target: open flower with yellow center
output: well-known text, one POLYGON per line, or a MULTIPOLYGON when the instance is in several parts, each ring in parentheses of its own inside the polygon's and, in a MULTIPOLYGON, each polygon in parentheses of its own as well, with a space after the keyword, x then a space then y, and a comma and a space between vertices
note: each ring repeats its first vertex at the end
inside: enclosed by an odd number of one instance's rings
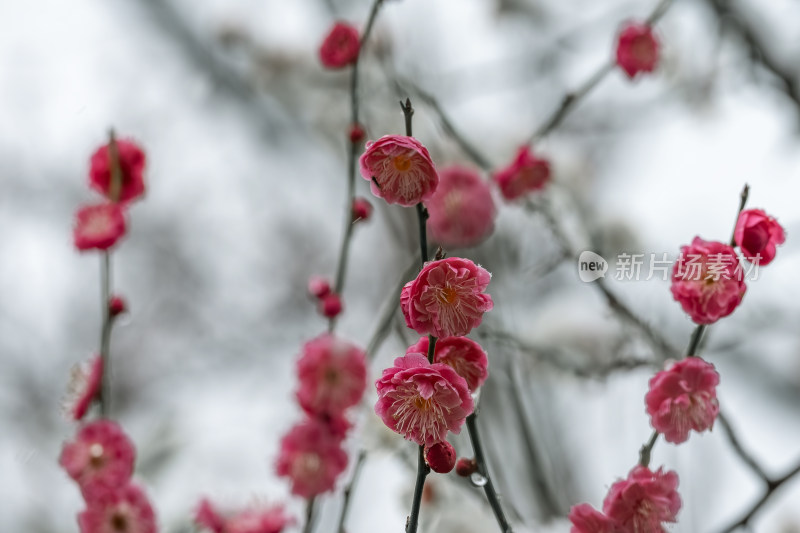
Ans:
POLYGON ((492 297, 484 292, 491 278, 491 273, 467 259, 453 257, 427 263, 415 279, 405 285, 401 294, 401 307, 408 326, 421 334, 431 334, 437 337, 464 336, 481 323, 483 314, 493 308, 492 297))
POLYGON ((684 311, 698 324, 711 324, 723 317, 730 315, 741 302, 746 289, 743 272, 735 251, 729 245, 719 242, 707 241, 696 236, 691 245, 683 246, 673 271, 671 289, 674 299, 680 303, 684 311))
POLYGON ((466 381, 449 366, 441 363, 431 364, 422 353, 409 353, 402 357, 395 359, 393 366, 383 371, 383 376, 375 382, 379 397, 374 410, 389 428, 420 445, 428 446, 445 441, 448 431, 459 433, 465 419, 474 409, 473 401, 466 381))
POLYGON ((432 160, 426 148, 418 141, 411 136, 389 135, 366 144, 366 150, 359 159, 361 177, 371 182, 371 189, 374 195, 384 199, 387 203, 405 206, 413 206, 429 198, 437 188, 439 179, 432 160))

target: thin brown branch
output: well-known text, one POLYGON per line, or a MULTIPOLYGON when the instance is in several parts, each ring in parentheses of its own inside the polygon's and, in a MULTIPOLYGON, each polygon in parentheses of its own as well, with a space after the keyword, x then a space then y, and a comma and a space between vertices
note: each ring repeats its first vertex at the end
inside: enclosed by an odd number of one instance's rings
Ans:
POLYGON ((761 34, 753 27, 749 18, 737 10, 735 2, 720 0, 707 0, 722 23, 737 33, 749 51, 752 58, 759 63, 780 82, 780 89, 792 102, 800 113, 800 83, 798 83, 798 72, 793 72, 781 62, 764 40, 761 34))
POLYGON ((725 528, 721 530, 721 533, 731 533, 740 528, 748 527, 751 521, 770 499, 775 493, 780 488, 800 473, 800 464, 798 464, 782 476, 775 479, 767 479, 767 487, 761 498, 754 503, 745 513, 742 517, 725 528))

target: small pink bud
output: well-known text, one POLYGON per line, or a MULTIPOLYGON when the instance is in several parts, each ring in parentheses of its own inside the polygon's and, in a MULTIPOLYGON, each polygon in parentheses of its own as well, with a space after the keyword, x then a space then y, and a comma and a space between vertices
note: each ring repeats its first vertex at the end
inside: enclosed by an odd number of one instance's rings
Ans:
POLYGON ((330 284, 328 280, 322 277, 318 276, 313 276, 309 279, 308 286, 308 290, 310 294, 319 299, 323 298, 331 292, 331 288, 330 284))
POLYGON ((350 142, 354 144, 360 143, 364 140, 366 136, 365 131, 361 125, 357 123, 355 123, 350 126, 349 135, 350 142))
POLYGON ((319 308, 321 313, 328 318, 333 318, 340 314, 343 308, 343 305, 340 297, 335 293, 331 292, 320 299, 320 303, 319 308))
POLYGON ((457 462, 455 468, 456 474, 462 477, 469 477, 478 470, 477 463, 474 458, 470 458, 462 457, 457 462))
POLYGON ((651 72, 656 68, 659 57, 659 43, 649 25, 644 23, 628 23, 622 30, 619 35, 616 53, 616 62, 629 78, 633 78, 641 72, 651 72))
POLYGON ((342 68, 355 62, 358 56, 360 44, 358 30, 346 23, 338 22, 332 28, 320 47, 319 54, 320 59, 324 67, 331 69, 337 69, 342 68))
POLYGON ((447 441, 443 441, 425 448, 425 460, 434 472, 445 474, 450 472, 454 468, 456 461, 456 452, 452 445, 447 441))
POLYGON ((109 302, 109 312, 111 317, 115 317, 127 311, 127 304, 125 300, 120 296, 113 296, 109 302))
POLYGON ((365 221, 369 219, 373 211, 373 207, 367 199, 361 197, 357 197, 353 199, 352 208, 352 216, 353 222, 361 221, 365 221))

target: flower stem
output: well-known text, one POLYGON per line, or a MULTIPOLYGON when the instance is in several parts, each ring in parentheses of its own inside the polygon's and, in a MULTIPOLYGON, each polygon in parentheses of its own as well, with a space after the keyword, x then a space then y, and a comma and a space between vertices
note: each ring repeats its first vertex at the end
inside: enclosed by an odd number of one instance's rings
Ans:
POLYGON ((362 449, 359 453, 356 462, 350 481, 344 490, 343 495, 343 503, 338 525, 337 529, 338 533, 345 533, 345 526, 347 515, 353 492, 358 482, 361 470, 366 459, 367 451, 362 449))
MULTIPOLYGON (((101 389, 99 398, 101 417, 108 418, 110 414, 111 394, 111 385, 110 381, 111 373, 110 341, 113 318, 110 313, 111 277, 111 253, 106 249, 101 256, 101 311, 102 321, 100 341, 100 355, 103 365, 103 370, 101 378, 101 389)), ((123 183, 123 178, 115 132, 112 128, 109 132, 108 152, 111 172, 109 187, 109 199, 113 202, 118 202, 123 183)))
MULTIPOLYGON (((334 286, 334 293, 341 295, 343 290, 353 230, 355 225, 352 219, 352 206, 355 195, 355 186, 357 153, 361 142, 350 140, 348 150, 347 173, 347 194, 345 210, 345 225, 338 258, 334 286)), ((350 99, 351 128, 359 124, 359 99, 358 95, 359 67, 365 45, 371 34, 379 10, 384 0, 374 0, 364 32, 360 39, 360 49, 351 71, 349 95, 350 99)), ((329 323, 329 331, 333 331, 335 324, 335 318, 330 318, 329 323)))
POLYGON ((101 259, 101 295, 102 321, 100 343, 100 355, 103 366, 101 381, 101 390, 99 398, 101 417, 106 418, 110 415, 111 392, 110 377, 111 372, 110 349, 110 340, 112 324, 112 319, 109 306, 111 287, 111 265, 110 254, 107 250, 102 252, 101 259))
POLYGON ((420 508, 422 495, 426 478, 430 471, 430 467, 426 464, 424 454, 424 446, 420 445, 418 455, 418 467, 411 512, 406 524, 406 533, 416 533, 418 525, 420 508))
POLYGON ((512 529, 506 518, 497 492, 490 477, 482 445, 478 431, 476 421, 477 414, 474 412, 467 417, 466 422, 470 440, 472 445, 479 474, 487 481, 483 486, 488 501, 497 521, 502 533, 512 533, 512 529))
POLYGON ((306 503, 306 522, 303 528, 303 533, 311 533, 314 529, 314 503, 317 499, 312 496, 306 503))

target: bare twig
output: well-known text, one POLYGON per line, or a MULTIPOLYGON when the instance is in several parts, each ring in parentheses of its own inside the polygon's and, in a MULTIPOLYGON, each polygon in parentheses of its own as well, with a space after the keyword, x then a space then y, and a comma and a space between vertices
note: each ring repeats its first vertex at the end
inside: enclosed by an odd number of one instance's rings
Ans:
MULTIPOLYGON (((353 231, 356 224, 353 220, 352 213, 352 206, 355 196, 356 166, 358 151, 362 141, 355 139, 350 139, 348 148, 347 173, 347 192, 344 219, 344 228, 338 258, 334 286, 334 293, 341 295, 343 289, 353 231)), ((359 66, 364 55, 365 44, 369 39, 379 10, 384 0, 374 0, 368 18, 365 29, 360 38, 360 46, 359 53, 352 67, 350 81, 350 127, 359 127, 359 66)), ((335 328, 335 317, 329 320, 329 332, 335 328)))
POLYGON ((343 493, 343 503, 338 526, 338 533, 346 533, 345 528, 346 520, 352 496, 358 482, 363 465, 366 459, 367 451, 362 449, 358 454, 350 482, 346 486, 343 493))
MULTIPOLYGON (((593 73, 576 89, 564 95, 559 106, 551 114, 533 133, 528 140, 528 144, 535 144, 559 126, 567 115, 594 89, 612 72, 616 65, 615 60, 609 59, 593 73)), ((646 19, 647 24, 653 25, 664 15, 672 4, 672 0, 661 0, 646 19)))
POLYGON ((505 515, 497 492, 490 476, 476 422, 477 413, 474 412, 467 417, 466 423, 470 439, 474 452, 479 474, 484 478, 485 482, 483 486, 487 499, 495 516, 502 533, 512 533, 513 531, 505 515))
POLYGON ((800 110, 800 83, 798 83, 798 73, 790 71, 776 56, 760 35, 752 26, 749 18, 738 11, 734 2, 722 0, 708 0, 709 4, 722 22, 738 34, 750 52, 751 57, 777 78, 781 85, 780 89, 792 102, 799 112, 800 110))
POLYGON ((732 524, 721 530, 721 533, 731 533, 738 529, 747 527, 752 519, 763 507, 777 490, 800 473, 800 464, 798 464, 782 476, 775 479, 766 478, 766 483, 767 487, 764 493, 759 500, 755 502, 743 516, 732 524))

